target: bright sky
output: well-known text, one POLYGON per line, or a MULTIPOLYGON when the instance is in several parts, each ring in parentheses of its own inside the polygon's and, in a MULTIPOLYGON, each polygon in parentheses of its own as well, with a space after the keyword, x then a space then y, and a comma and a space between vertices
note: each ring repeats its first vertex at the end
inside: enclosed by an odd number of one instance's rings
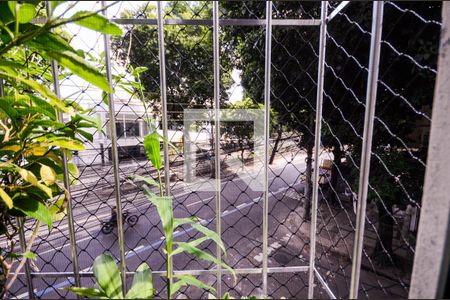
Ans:
MULTIPOLYGON (((73 37, 71 44, 75 49, 81 49, 92 54, 97 57, 99 53, 104 52, 104 42, 101 35, 93 31, 74 24, 67 24, 66 29, 73 37)), ((116 18, 120 17, 121 12, 125 10, 134 10, 148 2, 146 1, 121 1, 108 9, 108 18, 116 18)), ((72 76, 70 80, 62 81, 62 96, 67 97, 71 95, 76 94, 79 90, 87 88, 87 84, 81 79, 72 76)), ((237 70, 233 70, 232 77, 235 82, 228 92, 230 96, 228 101, 233 102, 243 99, 243 90, 240 77, 241 71, 237 70)), ((100 1, 77 1, 77 4, 66 13, 66 16, 70 16, 78 11, 92 11, 100 9, 101 5, 100 1)), ((98 89, 90 87, 81 97, 87 100, 92 99, 99 99, 101 93, 98 89)), ((53 15, 59 15, 75 2, 71 1, 59 5, 56 9, 53 15)), ((117 74, 125 71, 115 64, 113 73, 117 74)), ((116 90, 116 97, 121 97, 120 92, 116 90)), ((156 0, 151 2, 156 6, 156 0)), ((106 1, 107 5, 113 1, 106 1)), ((128 97, 124 95, 122 97, 128 97)))

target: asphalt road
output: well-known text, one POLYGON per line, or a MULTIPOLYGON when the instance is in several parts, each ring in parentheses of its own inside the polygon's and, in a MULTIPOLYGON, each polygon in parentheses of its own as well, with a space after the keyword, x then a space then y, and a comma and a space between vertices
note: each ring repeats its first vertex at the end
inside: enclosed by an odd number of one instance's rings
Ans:
MULTIPOLYGON (((268 260, 269 267, 290 266, 307 266, 309 258, 309 223, 302 219, 303 209, 299 200, 299 193, 303 188, 301 178, 305 168, 305 156, 301 154, 278 156, 270 167, 269 177, 268 260)), ((111 234, 104 235, 101 231, 102 223, 110 218, 110 208, 115 205, 112 166, 93 166, 82 169, 78 183, 72 190, 74 204, 73 209, 77 256, 81 272, 90 272, 94 258, 101 253, 108 252, 118 259, 117 227, 111 234)), ((221 198, 221 233, 228 252, 224 261, 234 268, 262 268, 262 193, 251 190, 242 178, 233 177, 229 169, 223 171, 221 198)), ((124 230, 124 240, 127 271, 134 271, 140 263, 147 262, 153 271, 165 271, 165 263, 163 251, 164 240, 157 212, 138 188, 126 182, 127 175, 149 173, 148 163, 141 161, 120 163, 121 195, 124 210, 139 217, 138 223, 132 228, 125 221, 124 230)), ((49 299, 75 296, 63 289, 75 284, 72 277, 51 277, 52 272, 73 272, 67 217, 54 224, 52 232, 42 225, 33 249, 38 258, 34 263, 44 277, 34 276, 33 281, 34 293, 39 298, 49 299)), ((171 190, 175 217, 198 216, 204 225, 215 231, 216 217, 215 192, 201 192, 181 180, 182 166, 171 167, 171 190)), ((340 256, 318 245, 316 266, 336 294, 345 297, 348 291, 351 263, 349 258, 340 256)), ((292 273, 271 273, 268 278, 268 291, 271 298, 307 298, 308 272, 292 273)), ((404 290, 398 287, 398 283, 382 276, 364 270, 360 278, 364 287, 361 297, 404 297, 404 290)), ((233 297, 262 294, 261 274, 239 275, 236 283, 225 273, 222 280, 222 291, 229 291, 233 297)), ((201 270, 215 268, 211 265, 180 253, 174 259, 174 270, 201 270)), ((12 289, 12 295, 21 298, 29 298, 25 277, 21 276, 12 289)), ((179 228, 175 233, 175 241, 187 241, 201 236, 187 228, 179 228)), ((208 298, 207 294, 194 288, 182 290, 188 298, 208 298)), ((154 281, 161 297, 165 298, 164 283, 160 276, 154 275, 154 281)), ((329 298, 324 289, 316 282, 315 298, 329 298)), ((216 275, 201 275, 201 279, 212 285, 216 284, 216 275)), ((82 277, 82 286, 94 286, 92 278, 82 277)), ((215 253, 215 246, 211 243, 203 243, 202 248, 215 253)), ((322 220, 319 212, 319 223, 328 225, 328 220, 322 220)), ((325 204, 318 209, 327 209, 325 204)), ((130 277, 127 284, 132 283, 130 277)))
MULTIPOLYGON (((81 170, 79 182, 73 189, 75 233, 79 267, 82 272, 89 272, 94 258, 105 251, 110 252, 113 256, 118 257, 117 229, 107 236, 100 231, 103 221, 110 219, 110 207, 116 204, 112 187, 114 183, 111 166, 98 167, 81 170)), ((228 249, 226 261, 234 268, 261 268, 262 230, 262 192, 252 191, 241 178, 230 178, 225 171, 222 182, 221 203, 222 237, 228 249)), ((125 255, 128 270, 134 271, 141 262, 146 261, 153 270, 164 270, 165 266, 162 251, 163 237, 156 210, 140 191, 124 180, 128 175, 145 173, 147 165, 143 162, 121 163, 122 195, 123 209, 139 217, 138 223, 132 228, 125 221, 124 230, 125 255)), ((269 200, 271 216, 269 222, 272 226, 269 230, 271 234, 275 233, 283 219, 275 220, 275 216, 287 215, 299 203, 293 203, 291 198, 285 197, 286 193, 301 189, 300 176, 305 167, 304 158, 299 156, 291 163, 287 164, 283 157, 278 158, 271 167, 270 175, 270 196, 269 200), (290 204, 283 203, 283 199, 290 200, 290 204)), ((34 249, 38 257, 34 263, 41 272, 72 272, 71 246, 68 234, 68 225, 67 218, 55 223, 51 232, 45 227, 41 227, 34 249)), ((211 229, 215 230, 215 192, 197 192, 181 182, 173 179, 171 188, 175 217, 184 217, 194 215, 203 219, 203 223, 211 229)), ((57 298, 66 295, 66 291, 60 289, 72 285, 72 280, 65 278, 42 278, 35 277, 33 281, 35 293, 38 297, 49 298, 57 298)), ((174 270, 201 269, 212 267, 207 264, 202 264, 182 254, 174 258, 174 270)), ((194 238, 194 232, 181 228, 174 233, 177 241, 186 241, 194 238)), ((15 296, 28 298, 27 290, 18 282, 14 292, 15 296)), ((214 246, 205 242, 204 248, 208 248, 215 254, 214 246)), ((182 170, 180 166, 170 170, 178 174, 182 170)), ((209 276, 212 284, 213 276, 209 276)))

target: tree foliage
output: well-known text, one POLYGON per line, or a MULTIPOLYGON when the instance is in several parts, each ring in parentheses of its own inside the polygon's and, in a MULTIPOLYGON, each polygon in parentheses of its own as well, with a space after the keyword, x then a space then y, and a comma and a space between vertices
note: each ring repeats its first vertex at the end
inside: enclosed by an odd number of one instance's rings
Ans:
MULTIPOLYGON (((190 108, 203 108, 207 105, 211 106, 213 102, 213 59, 212 28, 208 26, 178 25, 164 26, 166 77, 169 120, 176 122, 182 122, 183 109, 190 108)), ((157 105, 159 104, 159 76, 158 35, 156 26, 133 26, 127 26, 127 31, 124 37, 114 41, 113 46, 120 60, 125 64, 129 63, 134 67, 149 67, 142 77, 142 84, 144 88, 145 101, 157 105)), ((205 3, 199 2, 169 1, 163 11, 173 19, 210 19, 212 11, 212 2, 205 3)), ((145 5, 134 11, 123 12, 122 17, 129 18, 139 17, 144 15, 148 18, 156 18, 156 8, 152 5, 145 5)), ((222 84, 222 101, 227 100, 226 90, 231 84, 231 76, 225 71, 221 76, 222 84)), ((228 63, 226 59, 221 59, 221 65, 226 71, 228 63)))
MULTIPOLYGON (((20 263, 11 279, 6 286, 4 280, 0 286, 9 289, 20 271, 29 255, 16 255, 13 240, 20 226, 15 217, 29 217, 37 220, 33 233, 27 242, 27 251, 30 252, 33 241, 37 234, 41 223, 45 223, 51 231, 53 219, 63 217, 69 195, 63 184, 64 164, 66 157, 71 158, 71 151, 79 151, 84 149, 83 139, 92 140, 92 136, 86 129, 97 126, 97 120, 87 115, 88 111, 84 110, 75 103, 58 97, 50 88, 53 82, 50 65, 52 59, 59 63, 61 70, 65 69, 107 92, 112 92, 109 84, 104 76, 84 59, 84 54, 71 47, 68 42, 51 31, 65 24, 73 22, 99 32, 121 34, 120 28, 95 12, 79 12, 68 18, 64 16, 49 17, 44 25, 36 25, 30 22, 38 12, 44 9, 43 1, 28 2, 4 1, 0 3, 0 77, 2 90, 0 97, 0 235, 10 241, 10 249, 1 249, 0 258, 2 277, 5 281, 13 264, 19 259, 20 263), (61 117, 60 112, 65 113, 65 118, 61 117)), ((68 171, 71 176, 78 176, 76 166, 69 162, 68 171)), ((52 3, 53 8, 61 3, 52 3)), ((0 295, 6 291, 2 287, 0 295)))
MULTIPOLYGON (((418 128, 429 126, 429 119, 432 103, 436 64, 440 28, 431 22, 425 22, 416 16, 421 16, 427 20, 440 20, 440 2, 409 2, 395 4, 399 9, 390 4, 385 5, 383 33, 375 124, 373 138, 373 154, 370 182, 373 188, 368 197, 379 203, 380 223, 383 215, 390 214, 393 204, 403 206, 407 204, 418 205, 420 201, 426 158, 427 136, 418 137, 418 128)), ((337 186, 342 175, 355 191, 358 183, 358 170, 360 160, 367 80, 372 8, 370 3, 351 3, 342 14, 337 15, 328 26, 323 110, 322 143, 324 147, 333 151, 334 159, 331 181, 332 191, 338 191, 337 186), (344 166, 340 161, 343 157, 348 157, 344 166)), ((314 129, 319 28, 294 27, 280 28, 274 26, 272 36, 272 72, 271 83, 272 107, 280 113, 280 121, 301 132, 305 136, 303 147, 311 146, 314 129)), ((264 31, 257 28, 225 27, 226 37, 233 54, 239 57, 238 63, 243 72, 242 83, 248 97, 259 101, 263 100, 264 56, 264 31)), ((274 2, 274 18, 320 18, 320 4, 287 2, 274 2)), ((264 9, 259 2, 245 3, 223 2, 228 18, 265 18, 264 9)), ((386 238, 381 231, 381 243, 388 244, 392 236, 386 238)), ((336 193, 330 192, 328 196, 331 200, 336 199, 336 193)))

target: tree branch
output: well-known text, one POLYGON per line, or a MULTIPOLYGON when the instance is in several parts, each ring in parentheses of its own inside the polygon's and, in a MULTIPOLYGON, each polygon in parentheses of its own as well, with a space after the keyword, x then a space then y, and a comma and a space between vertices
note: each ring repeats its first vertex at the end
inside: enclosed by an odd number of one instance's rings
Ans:
MULTIPOLYGON (((27 261, 28 258, 24 256, 21 260, 12 277, 9 281, 5 288, 5 292, 7 292, 11 287, 17 278, 21 270, 27 261)), ((36 237, 41 224, 41 221, 38 220, 36 224, 35 228, 29 241, 25 252, 30 252, 34 241, 36 237)))

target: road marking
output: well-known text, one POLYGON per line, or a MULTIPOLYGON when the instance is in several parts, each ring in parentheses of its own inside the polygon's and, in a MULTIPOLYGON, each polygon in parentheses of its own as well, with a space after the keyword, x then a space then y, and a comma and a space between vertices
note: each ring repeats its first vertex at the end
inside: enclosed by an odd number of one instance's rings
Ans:
POLYGON ((241 204, 236 207, 238 209, 240 209, 247 204, 243 203, 241 204))
MULTIPOLYGON (((160 246, 164 242, 165 238, 163 235, 160 239, 153 242, 145 246, 141 245, 133 249, 129 250, 125 256, 125 260, 150 249, 155 249, 160 246)), ((62 288, 70 284, 73 284, 73 280, 71 276, 68 279, 56 285, 37 292, 34 294, 40 298, 45 295, 51 292, 57 288, 62 288)), ((223 217, 230 215, 238 211, 243 208, 251 206, 261 201, 262 197, 256 197, 249 202, 239 205, 241 208, 236 207, 235 209, 229 211, 225 211, 220 215, 223 217)), ((180 232, 174 233, 173 237, 182 236, 195 229, 191 227, 187 229, 180 232)), ((212 223, 215 220, 215 216, 213 218, 201 221, 200 224, 205 225, 212 223)), ((286 190, 290 188, 288 187, 277 190, 279 191, 272 193, 272 195, 277 194, 286 190)), ((82 270, 81 272, 89 271, 92 267, 89 267, 82 270)), ((28 293, 25 294, 28 295, 28 293)))
POLYGON ((191 203, 185 206, 188 207, 199 204, 200 203, 204 203, 204 201, 209 201, 215 198, 213 197, 209 197, 211 198, 204 199, 191 203))
MULTIPOLYGON (((273 251, 281 247, 281 244, 276 241, 269 246, 267 255, 269 256, 273 251)), ((263 259, 263 254, 262 252, 255 256, 254 255, 254 259, 258 262, 261 263, 263 259)))

